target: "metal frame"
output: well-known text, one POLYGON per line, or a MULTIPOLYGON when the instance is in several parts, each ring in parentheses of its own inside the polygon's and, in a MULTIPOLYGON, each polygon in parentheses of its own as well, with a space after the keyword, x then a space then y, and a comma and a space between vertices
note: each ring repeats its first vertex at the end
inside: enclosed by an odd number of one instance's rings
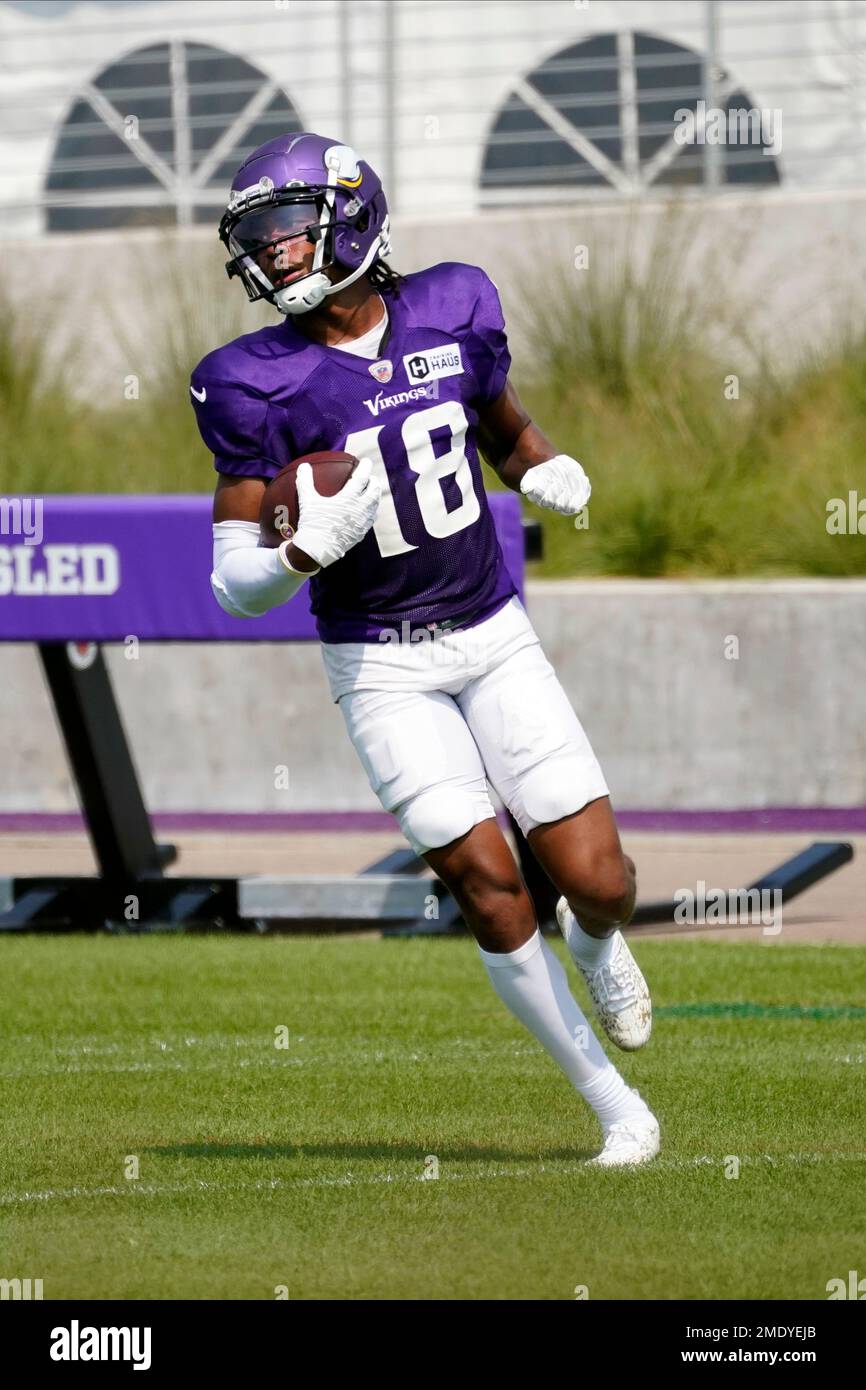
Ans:
MULTIPOLYGON (((814 843, 769 871, 746 888, 734 892, 781 891, 783 910, 794 898, 853 859, 854 851, 850 843, 833 841, 814 843)), ((555 931, 555 905, 560 895, 537 861, 513 818, 509 815, 523 877, 535 906, 537 919, 542 930, 555 931)), ((678 904, 674 898, 638 904, 623 932, 630 935, 662 929, 686 930, 675 919, 678 904)), ((455 934, 465 929, 457 906, 444 890, 453 910, 444 912, 438 921, 421 921, 383 929, 383 936, 432 935, 455 934)), ((761 923, 744 920, 718 926, 751 927, 761 923)), ((405 868, 402 872, 419 871, 405 868)), ((417 861, 421 869, 424 861, 417 861)))
POLYGON ((98 876, 14 877, 10 884, 11 906, 0 914, 1 930, 26 930, 40 925, 62 930, 105 928, 125 930, 198 923, 243 926, 237 915, 237 884, 233 879, 165 878, 162 868, 176 859, 175 846, 156 844, 108 672, 98 644, 39 643, 39 653, 99 871, 98 876))

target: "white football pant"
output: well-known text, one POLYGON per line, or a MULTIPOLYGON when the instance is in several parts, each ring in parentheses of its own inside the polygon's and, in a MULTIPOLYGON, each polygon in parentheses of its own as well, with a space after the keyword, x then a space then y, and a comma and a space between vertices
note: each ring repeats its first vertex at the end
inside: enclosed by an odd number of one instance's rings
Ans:
POLYGON ((408 640, 406 632, 382 643, 322 644, 332 694, 343 713, 351 739, 381 805, 395 816, 417 854, 448 844, 496 813, 489 794, 492 785, 525 834, 538 825, 553 822, 608 794, 606 782, 583 729, 542 648, 521 602, 513 597, 495 616, 471 628, 408 640))

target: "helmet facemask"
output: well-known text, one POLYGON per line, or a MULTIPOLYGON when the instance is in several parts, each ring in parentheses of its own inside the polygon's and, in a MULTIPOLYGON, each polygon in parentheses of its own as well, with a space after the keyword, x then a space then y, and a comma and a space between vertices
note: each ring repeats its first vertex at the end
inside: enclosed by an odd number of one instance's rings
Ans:
POLYGON ((283 313, 304 313, 317 306, 332 288, 332 282, 325 272, 333 266, 333 225, 326 213, 325 190, 305 189, 297 194, 271 192, 263 198, 256 198, 245 206, 229 209, 221 223, 220 236, 233 255, 226 268, 230 277, 238 275, 251 302, 265 297, 283 313), (299 276, 296 272, 302 258, 298 246, 300 240, 314 245, 313 263, 309 270, 299 276))
MULTIPOLYGON (((233 192, 220 226, 220 237, 232 256, 225 266, 229 276, 239 276, 251 301, 266 299, 285 315, 305 313, 321 304, 325 297, 351 285, 390 250, 387 204, 375 175, 359 162, 353 150, 313 135, 294 136, 287 152, 268 156, 276 177, 265 174, 256 183, 233 192), (294 145, 312 141, 324 146, 321 157, 327 179, 320 181, 299 176, 279 182, 294 145), (295 239, 303 236, 314 245, 312 265, 304 275, 295 274, 301 257, 295 239), (359 187, 366 176, 369 186, 363 193, 359 187), (329 278, 336 268, 343 278, 329 278)), ((247 164, 262 164, 257 151, 247 164)))

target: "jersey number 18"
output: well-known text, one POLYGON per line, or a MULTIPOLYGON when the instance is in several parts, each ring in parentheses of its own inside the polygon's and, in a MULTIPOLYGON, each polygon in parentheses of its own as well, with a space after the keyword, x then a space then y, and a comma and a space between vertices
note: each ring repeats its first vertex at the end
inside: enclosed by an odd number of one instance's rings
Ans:
MULTIPOLYGON (((465 438, 468 423, 461 403, 452 399, 406 416, 401 428, 401 437, 409 467, 416 475, 415 492, 421 516, 428 533, 435 538, 446 538, 473 524, 480 516, 480 504, 474 489, 471 469, 465 454, 465 438), (461 502, 456 508, 447 511, 440 480, 453 476, 461 494, 461 502), (451 437, 451 448, 437 457, 433 450, 432 431, 448 427, 451 437)), ((382 556, 389 557, 416 549, 403 535, 379 442, 379 436, 384 426, 380 425, 349 434, 344 449, 358 458, 369 457, 373 463, 373 475, 382 484, 382 498, 373 530, 382 556)))

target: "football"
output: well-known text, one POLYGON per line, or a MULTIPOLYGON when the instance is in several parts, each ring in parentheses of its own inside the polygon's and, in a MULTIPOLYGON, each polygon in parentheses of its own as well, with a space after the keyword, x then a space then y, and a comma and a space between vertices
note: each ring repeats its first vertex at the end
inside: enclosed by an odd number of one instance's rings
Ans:
POLYGON ((336 451, 324 451, 303 455, 289 463, 268 484, 263 495, 260 513, 261 542, 267 547, 274 548, 293 535, 297 528, 299 519, 299 508, 296 479, 296 472, 301 463, 308 462, 312 466, 314 485, 322 496, 332 496, 339 492, 353 472, 358 460, 348 453, 336 451))

